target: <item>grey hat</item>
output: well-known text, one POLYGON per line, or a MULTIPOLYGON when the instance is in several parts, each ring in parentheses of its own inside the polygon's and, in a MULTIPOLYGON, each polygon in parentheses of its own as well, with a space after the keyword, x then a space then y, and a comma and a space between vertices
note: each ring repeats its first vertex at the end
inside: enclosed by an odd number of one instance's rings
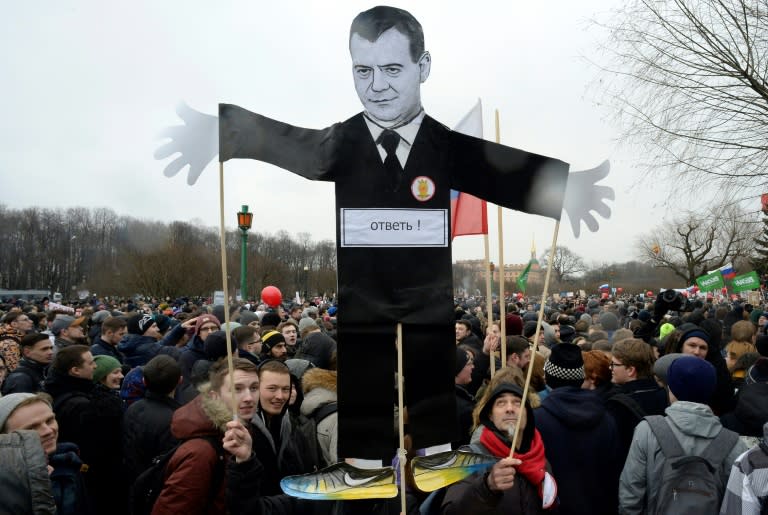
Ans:
POLYGON ((250 323, 255 321, 258 322, 259 318, 257 314, 251 311, 247 310, 240 311, 240 323, 244 325, 249 325, 250 323))
POLYGON ((105 319, 111 316, 110 312, 106 310, 101 310, 96 312, 91 316, 91 320, 95 323, 98 324, 102 323, 105 319))
POLYGON ((73 325, 76 319, 74 317, 67 315, 58 315, 54 320, 51 325, 51 331, 54 336, 59 336, 60 332, 64 329, 69 327, 73 325))
POLYGON ((679 353, 671 353, 660 357, 653 365, 653 372, 666 386, 667 382, 667 378, 668 370, 673 361, 685 354, 679 353))
POLYGON ((300 335, 305 329, 310 328, 312 329, 319 328, 314 319, 308 317, 304 318, 301 318, 298 325, 300 335))
POLYGON ((20 403, 28 399, 36 396, 36 394, 30 393, 11 393, 0 398, 0 432, 5 432, 4 427, 7 420, 20 403))

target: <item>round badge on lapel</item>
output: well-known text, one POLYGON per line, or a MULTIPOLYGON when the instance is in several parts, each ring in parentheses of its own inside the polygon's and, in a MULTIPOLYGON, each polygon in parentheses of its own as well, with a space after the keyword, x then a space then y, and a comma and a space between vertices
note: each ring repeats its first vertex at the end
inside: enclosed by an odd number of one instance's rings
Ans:
POLYGON ((410 189, 415 199, 421 202, 425 202, 433 198, 435 191, 435 184, 433 180, 426 176, 418 176, 413 181, 410 189))

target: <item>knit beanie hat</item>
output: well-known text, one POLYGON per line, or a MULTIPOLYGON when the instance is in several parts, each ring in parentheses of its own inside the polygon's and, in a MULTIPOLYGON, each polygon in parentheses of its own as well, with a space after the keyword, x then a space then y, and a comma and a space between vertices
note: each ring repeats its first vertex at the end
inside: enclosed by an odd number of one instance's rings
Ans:
POLYGON ((567 386, 573 386, 580 387, 585 379, 585 374, 582 354, 580 349, 577 345, 569 343, 561 343, 552 347, 550 356, 545 363, 544 368, 546 383, 550 388, 557 388, 567 386))
POLYGON ((574 327, 569 325, 560 325, 560 338, 561 342, 566 343, 571 343, 576 335, 576 331, 574 327))
POLYGON ((535 320, 533 321, 526 321, 523 327, 523 335, 527 338, 531 338, 535 335, 537 324, 535 320))
POLYGON ((258 315, 252 311, 246 310, 240 311, 240 323, 243 325, 248 325, 255 321, 259 321, 258 315))
POLYGON ((111 356, 105 355, 98 355, 93 357, 97 365, 93 375, 93 382, 100 382, 110 373, 116 369, 121 368, 121 364, 118 360, 111 356))
POLYGON ((150 315, 146 314, 138 314, 131 317, 127 320, 127 331, 131 334, 142 335, 155 323, 153 319, 150 315))
POLYGON ((455 375, 459 374, 467 364, 469 360, 469 356, 468 354, 470 351, 460 347, 456 347, 456 358, 455 375))
POLYGON ((756 340, 756 348, 758 352, 759 352, 761 356, 768 356, 768 335, 759 335, 756 340))
POLYGON ((667 382, 668 370, 673 361, 685 355, 681 353, 671 353, 660 357, 653 365, 653 371, 654 375, 658 377, 665 385, 667 382))
POLYGON ((171 319, 167 316, 162 314, 157 314, 159 315, 155 315, 154 320, 156 324, 159 331, 163 333, 170 327, 171 323, 171 319))
POLYGON ((306 329, 314 329, 318 327, 314 319, 307 317, 305 318, 301 318, 298 325, 299 333, 303 334, 306 329))
POLYGON ((712 364, 705 360, 694 356, 684 355, 673 361, 668 370, 667 383, 669 389, 679 401, 687 401, 705 404, 715 391, 717 381, 715 368, 712 364))
POLYGON ((0 398, 0 432, 4 432, 4 427, 8 419, 19 404, 27 399, 36 396, 32 393, 11 393, 0 398))
POLYGON ((279 332, 275 330, 272 330, 262 334, 262 353, 268 353, 270 349, 279 343, 285 342, 284 336, 279 332))
POLYGON ((599 317, 599 323, 605 331, 616 331, 619 327, 619 323, 618 319, 614 313, 610 312, 603 312, 599 317))
POLYGON ((753 309, 750 314, 750 320, 754 325, 758 325, 759 319, 763 314, 763 311, 759 309, 753 309))
POLYGON ((261 321, 261 326, 270 326, 275 327, 279 325, 282 321, 278 313, 271 311, 272 312, 267 312, 262 316, 261 321))
POLYGON ((768 383, 768 357, 760 357, 748 370, 745 376, 745 384, 764 383, 768 383))
POLYGON ((521 335, 523 331, 523 319, 518 315, 514 313, 510 313, 505 316, 505 326, 507 335, 521 335))
MULTIPOLYGON (((220 358, 227 356, 226 337, 226 332, 222 330, 212 332, 209 334, 204 343, 204 351, 207 357, 207 359, 214 362, 220 358)), ((231 346, 232 352, 236 354, 237 345, 234 338, 230 338, 231 346)))
POLYGON ((680 340, 681 344, 684 344, 687 339, 695 337, 699 338, 703 340, 709 344, 710 340, 710 335, 705 331, 697 326, 693 328, 686 331, 682 336, 680 340))
POLYGON ((650 311, 643 309, 638 312, 638 319, 643 322, 650 322, 652 317, 650 311))
POLYGON ((197 335, 199 334, 199 330, 206 324, 213 324, 216 326, 217 330, 220 329, 221 325, 218 318, 213 315, 207 314, 202 315, 196 319, 194 329, 194 334, 197 335))
POLYGON ((667 322, 661 325, 659 330, 660 332, 659 337, 660 339, 664 339, 668 334, 672 333, 675 329, 674 325, 671 325, 673 324, 667 322))

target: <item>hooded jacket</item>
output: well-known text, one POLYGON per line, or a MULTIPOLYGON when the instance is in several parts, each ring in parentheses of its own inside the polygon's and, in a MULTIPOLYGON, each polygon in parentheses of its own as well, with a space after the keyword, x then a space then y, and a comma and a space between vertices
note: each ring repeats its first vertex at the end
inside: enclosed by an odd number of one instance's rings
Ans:
MULTIPOLYGON (((319 368, 307 370, 302 379, 302 387, 304 391, 304 400, 301 406, 301 414, 308 417, 327 404, 337 402, 337 395, 336 391, 337 379, 337 372, 319 368)), ((338 415, 335 411, 320 421, 316 421, 318 444, 325 462, 330 464, 338 462, 337 448, 338 430, 337 432, 338 415)))
POLYGON ((122 475, 122 420, 123 412, 121 400, 110 390, 89 380, 59 373, 52 371, 45 383, 45 390, 52 395, 54 402, 53 406, 59 426, 59 441, 75 443, 79 447, 82 460, 89 466, 89 472, 85 477, 88 492, 92 499, 95 513, 107 512, 122 513, 126 503, 115 506, 115 499, 122 499, 128 495, 128 486, 122 475))
POLYGON ((177 360, 182 352, 174 347, 184 333, 185 329, 179 323, 170 331, 166 335, 162 340, 158 341, 153 337, 130 333, 125 335, 118 345, 117 350, 125 356, 125 364, 129 365, 131 368, 144 365, 154 357, 161 352, 167 353, 177 360))
POLYGON ((0 435, 0 490, 3 494, 0 498, 0 512, 18 515, 56 515, 57 511, 55 502, 51 492, 51 484, 48 473, 46 457, 41 446, 38 434, 34 431, 24 430, 0 435))
POLYGON ((126 477, 131 483, 143 471, 150 467, 152 459, 172 449, 177 441, 171 434, 171 421, 175 411, 181 405, 175 400, 166 396, 147 391, 144 398, 134 403, 126 410, 123 421, 123 442, 125 470, 126 477))
POLYGON ((290 417, 287 413, 287 401, 282 414, 271 417, 271 427, 267 426, 260 404, 256 413, 251 420, 251 430, 253 451, 265 469, 261 489, 262 495, 268 496, 282 494, 279 483, 282 478, 289 475, 298 475, 312 470, 305 470, 297 446, 292 442, 293 432, 290 417), (278 435, 279 442, 275 442, 273 432, 278 435))
POLYGON ((620 445, 618 431, 614 420, 606 411, 600 398, 595 392, 572 386, 554 388, 543 401, 540 409, 536 410, 536 427, 542 435, 547 457, 559 486, 560 513, 578 515, 588 513, 596 515, 616 514, 618 480, 624 461, 618 456, 620 445))
POLYGON ((41 391, 48 369, 48 365, 23 357, 19 363, 18 367, 8 375, 2 385, 2 394, 7 395, 13 393, 24 393, 22 392, 35 393, 41 391))
POLYGON ((232 415, 224 403, 202 394, 189 403, 176 410, 171 421, 171 433, 177 440, 186 440, 175 452, 167 466, 164 486, 153 508, 152 515, 195 515, 224 513, 226 477, 221 476, 224 464, 219 462, 219 453, 210 443, 199 437, 212 437, 223 438, 223 432, 227 422, 232 419, 232 415), (213 496, 210 488, 218 488, 213 496))
MULTIPOLYGON (((637 425, 626 463, 620 477, 619 492, 619 514, 647 514, 650 507, 646 505, 649 499, 654 499, 658 496, 665 458, 658 442, 647 422, 643 421, 637 425)), ((666 409, 666 420, 682 447, 693 455, 700 455, 723 428, 719 420, 707 405, 684 401, 677 401, 666 409)), ((746 445, 739 439, 719 469, 723 486, 727 484, 732 465, 738 456, 748 449, 746 445)))

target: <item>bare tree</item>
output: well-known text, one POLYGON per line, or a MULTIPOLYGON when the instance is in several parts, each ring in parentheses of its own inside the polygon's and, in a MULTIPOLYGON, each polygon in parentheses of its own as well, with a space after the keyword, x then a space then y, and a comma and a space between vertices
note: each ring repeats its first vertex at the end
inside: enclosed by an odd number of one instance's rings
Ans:
MULTIPOLYGON (((582 258, 564 246, 556 246, 554 256, 551 266, 557 284, 570 281, 573 276, 588 270, 582 258)), ((547 248, 540 259, 541 266, 544 270, 550 266, 549 260, 551 248, 547 248)))
POLYGON ((764 0, 632 0, 615 12, 612 21, 596 23, 610 31, 603 48, 610 58, 598 65, 609 74, 601 79, 601 102, 606 98, 617 110, 625 141, 645 146, 643 166, 649 170, 687 180, 670 181, 671 185, 690 185, 703 178, 714 180, 727 187, 720 192, 732 193, 738 188, 765 186, 768 155, 768 3, 764 0))
POLYGON ((685 280, 687 285, 693 284, 696 278, 729 262, 736 262, 749 258, 754 244, 753 237, 754 225, 750 219, 754 215, 748 215, 735 206, 715 206, 707 214, 688 212, 676 219, 661 224, 648 233, 640 236, 637 241, 637 252, 639 257, 657 267, 669 269, 677 276, 685 280))

